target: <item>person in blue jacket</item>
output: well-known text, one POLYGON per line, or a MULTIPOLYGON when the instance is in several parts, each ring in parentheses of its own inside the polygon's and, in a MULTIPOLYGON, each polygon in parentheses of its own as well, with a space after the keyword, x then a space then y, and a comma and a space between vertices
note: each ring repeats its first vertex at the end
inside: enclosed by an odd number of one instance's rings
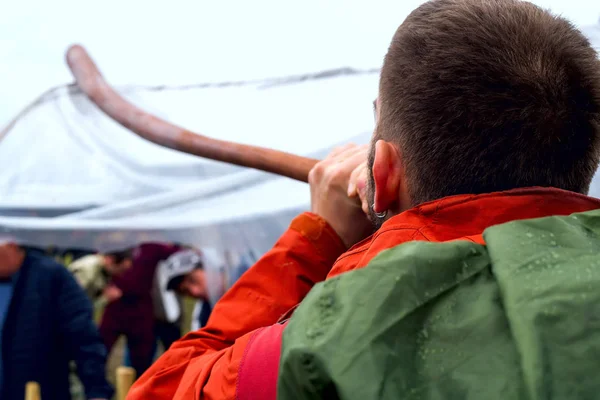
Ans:
POLYGON ((106 350, 93 320, 91 302, 66 268, 40 252, 18 246, 9 240, 0 238, 0 399, 24 399, 26 382, 35 381, 40 385, 42 399, 70 399, 69 363, 75 360, 78 375, 85 388, 87 399, 111 399, 114 390, 106 380, 106 350))

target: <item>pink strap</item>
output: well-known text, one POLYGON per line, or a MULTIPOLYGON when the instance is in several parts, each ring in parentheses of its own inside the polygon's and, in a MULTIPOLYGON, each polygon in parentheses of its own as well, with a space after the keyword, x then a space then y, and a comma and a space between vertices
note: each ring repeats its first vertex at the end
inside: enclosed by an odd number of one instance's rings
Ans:
POLYGON ((240 365, 236 390, 236 400, 276 400, 278 371, 281 352, 282 336, 286 324, 277 324, 271 326, 259 329, 255 333, 248 343, 240 365))

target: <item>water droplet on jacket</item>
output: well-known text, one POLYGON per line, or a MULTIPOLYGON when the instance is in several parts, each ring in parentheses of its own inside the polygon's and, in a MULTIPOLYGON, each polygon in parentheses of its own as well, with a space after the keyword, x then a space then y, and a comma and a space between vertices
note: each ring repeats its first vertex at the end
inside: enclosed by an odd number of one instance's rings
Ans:
POLYGON ((558 253, 557 253, 553 251, 554 252, 551 252, 552 257, 556 259, 560 258, 559 257, 558 253))
POLYGON ((527 231, 526 235, 528 238, 532 238, 534 235, 532 233, 528 232, 527 231))
POLYGON ((331 295, 324 296, 319 299, 319 305, 323 308, 329 308, 333 305, 335 301, 334 296, 330 294, 331 295))
POLYGON ((550 245, 554 247, 557 246, 557 242, 556 241, 552 241, 551 240, 550 245))
POLYGON ((552 232, 548 235, 550 235, 550 237, 554 237, 555 236, 552 232))

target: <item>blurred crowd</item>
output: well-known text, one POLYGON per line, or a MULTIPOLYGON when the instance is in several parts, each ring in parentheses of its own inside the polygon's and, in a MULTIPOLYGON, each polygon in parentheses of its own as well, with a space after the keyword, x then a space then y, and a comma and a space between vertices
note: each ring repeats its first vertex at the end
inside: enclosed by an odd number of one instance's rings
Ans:
POLYGON ((57 399, 66 398, 110 399, 113 395, 112 378, 114 372, 107 368, 107 360, 121 337, 125 338, 124 345, 114 356, 123 357, 116 364, 134 367, 138 377, 150 366, 157 355, 166 350, 187 331, 198 329, 206 324, 212 309, 208 293, 206 267, 222 271, 220 258, 190 246, 172 243, 145 243, 136 247, 105 253, 82 250, 41 249, 20 246, 5 238, 0 244, 0 330, 2 334, 0 349, 0 399, 22 398, 26 382, 33 381, 40 383, 43 398, 57 399))

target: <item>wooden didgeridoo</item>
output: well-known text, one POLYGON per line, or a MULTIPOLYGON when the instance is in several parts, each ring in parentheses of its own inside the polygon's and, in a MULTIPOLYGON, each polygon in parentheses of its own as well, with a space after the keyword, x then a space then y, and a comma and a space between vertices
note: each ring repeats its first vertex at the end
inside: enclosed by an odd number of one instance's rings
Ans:
POLYGON ((175 125, 150 114, 130 103, 122 97, 105 81, 94 62, 84 48, 79 45, 73 45, 68 50, 66 56, 67 63, 78 85, 91 101, 95 104, 108 116, 141 137, 156 144, 193 155, 268 172, 305 182, 308 182, 308 173, 318 160, 266 148, 236 143, 210 138, 190 131, 175 125))

